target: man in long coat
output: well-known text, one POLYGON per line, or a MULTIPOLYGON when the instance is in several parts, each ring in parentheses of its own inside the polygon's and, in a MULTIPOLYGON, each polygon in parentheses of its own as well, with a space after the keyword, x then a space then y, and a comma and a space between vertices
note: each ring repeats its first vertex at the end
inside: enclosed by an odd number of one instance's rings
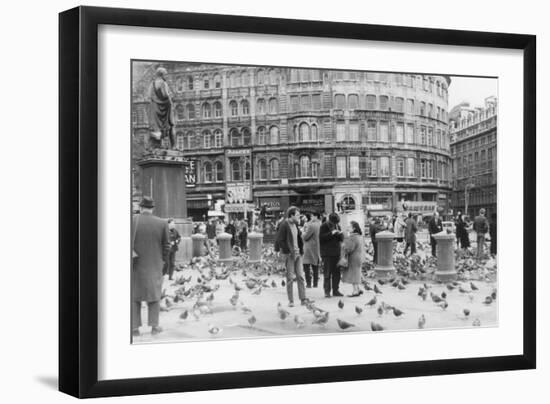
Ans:
POLYGON ((134 232, 133 249, 137 256, 133 260, 131 279, 132 315, 132 336, 138 336, 141 324, 141 304, 144 300, 148 305, 148 325, 152 327, 152 335, 157 334, 163 330, 159 326, 160 305, 163 276, 163 267, 170 249, 169 230, 167 221, 153 215, 154 201, 149 197, 144 197, 140 204, 141 213, 133 217, 133 226, 134 232))
POLYGON ((309 288, 312 286, 312 274, 313 276, 313 286, 315 289, 318 285, 320 256, 319 235, 320 224, 319 215, 317 212, 311 214, 311 219, 305 225, 304 233, 302 237, 304 242, 304 253, 303 262, 306 281, 306 287, 309 288))
POLYGON ((436 250, 437 240, 432 236, 435 234, 439 233, 444 230, 443 229, 442 222, 437 211, 435 211, 430 221, 429 222, 428 228, 430 236, 430 241, 432 249, 432 256, 436 257, 436 250))
POLYGON ((406 219, 405 236, 406 246, 403 254, 406 255, 408 248, 411 247, 411 255, 416 253, 416 234, 417 230, 416 221, 411 212, 409 212, 407 220, 406 219))

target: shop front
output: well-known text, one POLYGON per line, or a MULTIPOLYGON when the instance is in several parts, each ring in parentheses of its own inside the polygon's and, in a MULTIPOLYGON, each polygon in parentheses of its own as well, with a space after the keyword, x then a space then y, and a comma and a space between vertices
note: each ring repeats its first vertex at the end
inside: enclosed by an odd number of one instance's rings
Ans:
POLYGON ((187 216, 191 218, 195 222, 204 222, 208 220, 208 212, 210 208, 211 201, 206 198, 202 199, 191 199, 187 200, 187 216))
POLYGON ((302 213, 313 213, 315 212, 320 214, 325 212, 325 194, 319 195, 293 195, 289 197, 289 203, 291 206, 295 206, 299 208, 302 213))

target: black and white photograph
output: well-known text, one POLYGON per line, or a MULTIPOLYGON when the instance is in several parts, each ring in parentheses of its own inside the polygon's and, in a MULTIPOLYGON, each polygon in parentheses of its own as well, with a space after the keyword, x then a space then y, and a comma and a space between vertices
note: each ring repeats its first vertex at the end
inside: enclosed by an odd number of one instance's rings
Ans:
POLYGON ((131 187, 128 200, 132 242, 130 330, 132 344, 278 337, 308 335, 499 327, 497 224, 498 205, 497 190, 498 77, 467 76, 444 72, 343 70, 284 66, 237 65, 157 60, 131 60, 131 187))

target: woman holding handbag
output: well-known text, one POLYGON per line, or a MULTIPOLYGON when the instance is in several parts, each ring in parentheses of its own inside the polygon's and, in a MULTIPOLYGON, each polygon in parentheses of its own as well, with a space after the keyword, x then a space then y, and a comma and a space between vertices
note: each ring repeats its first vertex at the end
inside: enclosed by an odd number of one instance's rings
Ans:
POLYGON ((343 247, 343 253, 347 258, 347 267, 343 272, 342 282, 352 284, 353 290, 352 294, 348 297, 357 297, 364 293, 360 288, 361 280, 361 268, 364 261, 365 254, 364 253, 364 241, 361 229, 358 223, 354 221, 351 221, 348 228, 349 236, 345 239, 343 247))

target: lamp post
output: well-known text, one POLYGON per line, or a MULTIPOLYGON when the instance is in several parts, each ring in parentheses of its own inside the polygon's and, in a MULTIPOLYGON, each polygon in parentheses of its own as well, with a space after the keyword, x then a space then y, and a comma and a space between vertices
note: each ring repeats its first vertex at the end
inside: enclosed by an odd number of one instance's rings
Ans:
POLYGON ((475 184, 471 183, 467 183, 465 186, 465 214, 468 215, 469 194, 469 190, 470 190, 475 187, 475 184))

